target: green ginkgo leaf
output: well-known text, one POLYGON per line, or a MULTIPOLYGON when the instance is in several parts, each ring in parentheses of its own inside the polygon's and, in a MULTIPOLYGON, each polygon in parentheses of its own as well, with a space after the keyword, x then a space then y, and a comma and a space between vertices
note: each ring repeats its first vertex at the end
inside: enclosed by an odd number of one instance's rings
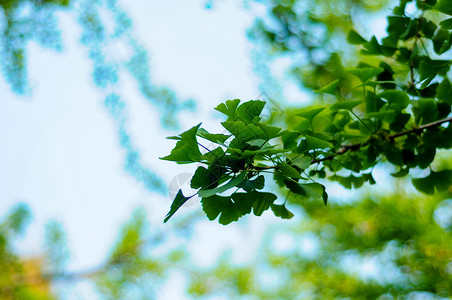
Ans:
POLYGON ((321 108, 317 108, 305 110, 302 111, 297 113, 296 115, 304 118, 311 121, 312 119, 325 109, 325 107, 319 107, 321 108))
POLYGON ((367 41, 360 35, 354 30, 350 30, 347 37, 347 41, 351 44, 358 45, 366 43, 367 41))
POLYGON ((336 95, 337 88, 339 81, 338 79, 334 81, 323 87, 314 91, 317 93, 325 93, 333 95, 336 95))
POLYGON ((237 207, 234 202, 232 202, 230 196, 224 197, 225 196, 212 195, 212 196, 204 198, 201 201, 203 209, 207 216, 209 220, 214 221, 220 214, 219 220, 219 224, 226 225, 234 221, 236 221, 243 215, 237 207))
POLYGON ((283 219, 290 219, 294 216, 293 213, 288 210, 284 204, 280 205, 275 204, 271 204, 271 208, 275 216, 279 217, 283 219))
POLYGON ((182 192, 182 190, 179 190, 170 208, 170 210, 166 216, 165 217, 164 222, 166 223, 176 212, 185 202, 191 198, 192 197, 185 197, 182 192))
POLYGON ((176 144, 175 148, 171 151, 170 155, 164 157, 159 159, 165 160, 174 161, 179 164, 183 164, 197 162, 201 160, 202 156, 197 143, 196 135, 201 124, 201 123, 181 134, 179 140, 176 144))

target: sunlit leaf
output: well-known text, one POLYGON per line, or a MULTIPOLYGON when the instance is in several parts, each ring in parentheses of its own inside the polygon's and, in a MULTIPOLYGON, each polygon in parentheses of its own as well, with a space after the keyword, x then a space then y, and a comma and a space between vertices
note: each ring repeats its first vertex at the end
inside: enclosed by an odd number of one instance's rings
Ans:
POLYGON ((317 90, 315 90, 315 92, 320 93, 325 93, 333 95, 337 94, 336 93, 337 88, 339 81, 340 80, 336 80, 317 90))
POLYGON ((397 104, 402 108, 406 108, 408 105, 410 100, 408 96, 405 92, 397 90, 387 90, 377 95, 380 98, 386 99, 389 103, 393 103, 397 104))
POLYGON ((357 106, 363 103, 363 101, 361 100, 353 100, 355 101, 350 101, 338 102, 332 105, 330 108, 331 111, 337 111, 342 109, 351 111, 357 106))
POLYGON ((325 107, 322 107, 318 108, 304 110, 302 111, 297 113, 296 115, 302 117, 306 119, 311 120, 317 115, 325 109, 325 107))
POLYGON ((350 70, 348 71, 352 74, 356 76, 360 79, 361 82, 366 82, 378 74, 384 71, 384 69, 380 67, 367 67, 365 68, 358 68, 350 70))

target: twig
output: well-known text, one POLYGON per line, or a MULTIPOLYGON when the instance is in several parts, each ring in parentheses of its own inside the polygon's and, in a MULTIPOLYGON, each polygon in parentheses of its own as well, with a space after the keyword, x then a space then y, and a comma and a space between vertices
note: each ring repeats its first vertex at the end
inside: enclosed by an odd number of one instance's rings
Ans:
MULTIPOLYGON (((411 133, 415 133, 420 134, 424 130, 430 128, 439 126, 444 123, 451 122, 452 120, 452 116, 447 118, 430 123, 408 130, 393 134, 387 137, 392 143, 395 138, 410 134, 411 133)), ((345 145, 341 147, 338 151, 330 156, 318 159, 311 160, 311 164, 314 164, 329 160, 331 160, 336 156, 344 154, 349 151, 355 151, 366 145, 372 141, 365 141, 367 142, 349 145, 345 145)))

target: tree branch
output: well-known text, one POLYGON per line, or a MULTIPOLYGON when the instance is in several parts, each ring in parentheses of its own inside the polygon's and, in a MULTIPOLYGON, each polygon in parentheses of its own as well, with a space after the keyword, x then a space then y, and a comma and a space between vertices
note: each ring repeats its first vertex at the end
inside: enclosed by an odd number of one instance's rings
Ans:
POLYGON ((415 133, 420 133, 424 130, 429 128, 436 127, 444 123, 450 122, 452 121, 452 117, 450 117, 430 123, 423 125, 417 128, 413 128, 413 129, 394 134, 390 135, 389 138, 390 139, 392 140, 398 137, 412 133, 417 132, 415 133))
MULTIPOLYGON (((430 123, 405 131, 404 131, 390 135, 387 137, 392 143, 395 138, 410 134, 411 133, 415 133, 420 134, 426 129, 436 127, 448 122, 452 122, 452 116, 447 118, 443 119, 430 123)), ((336 156, 344 154, 349 151, 355 151, 366 145, 370 143, 370 141, 365 141, 367 142, 349 145, 345 145, 340 148, 336 153, 330 156, 318 159, 311 160, 311 164, 313 164, 329 160, 331 160, 336 156)))

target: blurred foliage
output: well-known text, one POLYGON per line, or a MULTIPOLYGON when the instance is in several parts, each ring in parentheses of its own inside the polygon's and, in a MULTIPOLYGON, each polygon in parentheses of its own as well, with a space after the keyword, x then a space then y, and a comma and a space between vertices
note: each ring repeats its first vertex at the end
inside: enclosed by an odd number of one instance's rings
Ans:
POLYGON ((41 258, 22 258, 16 254, 13 244, 13 240, 17 239, 24 232, 25 228, 31 220, 31 214, 28 208, 25 204, 18 204, 6 215, 0 223, 0 299, 27 299, 34 300, 55 299, 51 292, 51 281, 41 273, 44 262, 41 258))
MULTIPOLYGON (((4 219, 1 226, 2 242, 0 293, 1 299, 53 299, 49 289, 52 283, 55 295, 64 295, 64 291, 76 289, 79 281, 92 283, 100 299, 155 299, 166 285, 175 271, 181 274, 186 282, 174 287, 178 290, 185 290, 186 295, 194 299, 334 299, 338 298, 361 299, 410 299, 418 297, 424 299, 451 298, 452 292, 452 191, 423 198, 406 190, 404 182, 400 181, 394 192, 363 194, 355 202, 347 203, 335 200, 327 207, 316 201, 303 202, 303 216, 293 222, 269 227, 258 251, 249 262, 238 264, 232 263, 232 251, 225 252, 213 266, 201 267, 192 262, 186 248, 181 248, 170 241, 175 233, 185 236, 184 243, 188 243, 193 236, 186 230, 194 224, 184 221, 174 226, 171 232, 158 232, 150 225, 142 209, 137 209, 129 221, 123 225, 118 238, 104 264, 84 271, 71 272, 64 268, 56 269, 43 268, 43 259, 20 259, 9 245, 29 218, 29 213, 25 206, 16 209, 4 219), (165 251, 157 250, 161 245, 165 251)), ((61 237, 61 226, 52 222, 47 227, 47 236, 51 237, 53 248, 65 247, 61 237)), ((289 204, 294 209, 301 209, 298 204, 289 204)), ((58 253, 60 249, 54 249, 47 254, 58 253)), ((292 203, 299 203, 298 199, 290 199, 292 203)))
POLYGON ((151 237, 148 233, 150 229, 147 225, 147 220, 143 210, 136 210, 129 222, 124 225, 122 229, 104 268, 92 274, 98 291, 107 299, 131 299, 131 295, 137 299, 147 299, 151 298, 155 295, 157 285, 161 282, 166 270, 165 264, 168 262, 163 258, 156 258, 149 256, 146 252, 150 247, 155 246, 159 237, 155 235, 151 237))
POLYGON ((3 0, 0 3, 0 55, 2 56, 1 65, 5 78, 11 86, 13 91, 20 94, 29 92, 27 68, 27 43, 31 40, 33 40, 43 47, 58 50, 62 50, 62 45, 61 36, 57 24, 56 10, 68 8, 69 0, 60 1, 56 0, 3 0))
POLYGON ((326 208, 320 203, 313 201, 303 203, 305 216, 298 222, 275 228, 269 229, 260 249, 251 263, 234 267, 226 259, 221 261, 214 267, 204 272, 201 278, 192 278, 188 291, 196 298, 221 294, 226 294, 228 298, 238 298, 246 296, 252 299, 413 299, 416 295, 421 299, 451 298, 452 294, 452 221, 450 212, 447 226, 440 227, 433 217, 451 210, 450 202, 451 192, 427 198, 404 192, 402 182, 397 194, 383 195, 364 195, 357 202, 348 204, 333 204, 326 208))
MULTIPOLYGON (((356 64, 360 59, 360 54, 356 47, 350 46, 347 42, 347 34, 351 29, 358 28, 365 33, 369 28, 371 24, 388 5, 389 0, 348 0, 344 1, 338 0, 257 0, 245 2, 251 7, 261 5, 265 5, 265 14, 257 18, 249 32, 249 37, 255 45, 253 52, 254 65, 256 73, 261 79, 260 89, 264 100, 300 99, 300 95, 292 94, 288 97, 284 90, 288 88, 287 82, 294 82, 305 92, 318 89, 337 79, 342 80, 344 92, 351 92, 347 88, 351 77, 345 72, 345 68, 356 64), (284 69, 284 75, 278 78, 275 74, 274 70, 284 69)), ((369 63, 375 59, 367 57, 369 63)))

